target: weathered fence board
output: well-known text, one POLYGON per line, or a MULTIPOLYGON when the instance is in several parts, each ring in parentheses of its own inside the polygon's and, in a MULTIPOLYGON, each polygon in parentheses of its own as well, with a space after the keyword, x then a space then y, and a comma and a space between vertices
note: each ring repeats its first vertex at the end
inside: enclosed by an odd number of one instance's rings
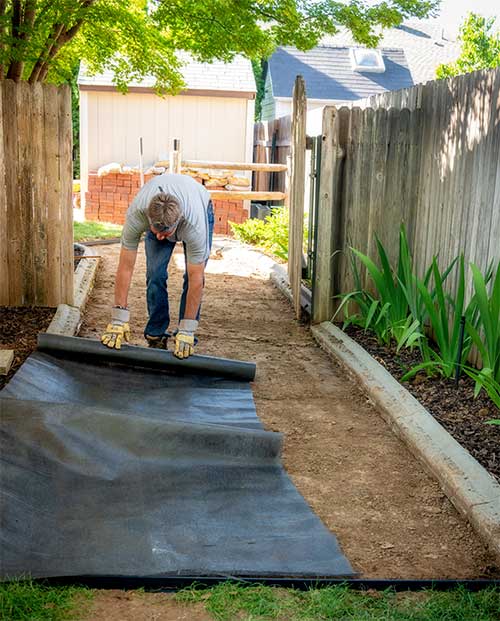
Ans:
MULTIPOLYGON (((483 270, 492 262, 500 261, 500 69, 478 72, 393 93, 386 93, 361 103, 361 108, 325 108, 324 121, 318 240, 328 238, 321 251, 318 244, 318 277, 315 283, 317 301, 314 321, 330 320, 334 295, 353 289, 354 284, 348 258, 350 245, 376 258, 374 235, 378 235, 393 261, 398 257, 398 236, 400 224, 405 223, 417 270, 422 273, 436 255, 442 270, 459 254, 463 253, 466 264, 474 262, 483 270), (346 155, 340 180, 333 185, 332 176, 338 165, 329 136, 334 133, 346 155), (339 251, 342 256, 335 275, 328 277, 327 270, 332 269, 331 254, 339 251), (341 231, 332 246, 332 230, 341 231), (329 232, 320 227, 331 227, 329 232)), ((446 282, 450 292, 456 287, 457 277, 455 273, 446 282)))
POLYGON ((296 77, 293 92, 292 117, 292 133, 291 170, 289 209, 290 227, 288 261, 288 270, 296 318, 301 319, 301 285, 302 273, 303 239, 305 181, 306 160, 306 122, 307 104, 304 79, 300 76, 296 77))
POLYGON ((0 305, 38 305, 55 306, 60 303, 73 303, 72 170, 72 133, 70 89, 66 86, 60 87, 5 80, 0 83, 0 305))
MULTIPOLYGON (((254 162, 259 163, 275 163, 286 164, 291 151, 291 116, 286 116, 271 121, 259 122, 254 125, 254 162)), ((285 186, 286 172, 254 172, 253 179, 253 188, 258 191, 269 191, 271 190, 285 192, 285 186)))
POLYGON ((315 281, 312 306, 313 310, 313 321, 331 320, 333 314, 334 298, 335 291, 338 286, 337 280, 338 270, 338 257, 335 251, 338 247, 342 224, 339 218, 342 192, 342 163, 345 153, 340 144, 341 137, 340 126, 341 111, 334 108, 325 108, 323 115, 322 149, 320 174, 319 205, 317 216, 317 231, 315 281))
POLYGON ((2 118, 3 120, 3 97, 0 97, 0 304, 7 304, 9 299, 8 259, 8 234, 6 225, 7 219, 7 195, 5 165, 5 150, 3 126, 2 118))

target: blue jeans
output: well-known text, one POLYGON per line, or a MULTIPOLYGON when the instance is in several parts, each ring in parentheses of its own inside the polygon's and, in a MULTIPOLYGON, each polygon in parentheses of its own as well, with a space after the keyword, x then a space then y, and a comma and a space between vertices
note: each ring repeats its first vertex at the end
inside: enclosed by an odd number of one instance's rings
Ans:
MULTIPOLYGON (((152 232, 148 231, 145 237, 145 246, 147 269, 146 273, 147 283, 147 303, 149 319, 144 331, 144 336, 161 336, 165 334, 169 326, 170 318, 167 283, 168 283, 168 265, 177 242, 166 240, 159 241, 152 232)), ((189 281, 186 267, 184 275, 182 292, 179 311, 179 321, 184 317, 189 281)), ((213 203, 210 201, 207 211, 209 238, 209 248, 211 248, 213 235, 214 221, 213 203)), ((183 243, 186 263, 187 264, 186 247, 183 243)), ((196 319, 199 319, 201 307, 199 307, 196 319)))

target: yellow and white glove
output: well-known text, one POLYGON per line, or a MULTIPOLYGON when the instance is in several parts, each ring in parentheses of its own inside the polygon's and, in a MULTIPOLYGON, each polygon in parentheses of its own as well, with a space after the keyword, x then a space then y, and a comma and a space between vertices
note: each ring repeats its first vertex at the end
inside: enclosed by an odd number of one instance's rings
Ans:
POLYGON ((174 355, 180 359, 187 358, 194 353, 194 348, 196 344, 195 332, 198 326, 198 320, 182 319, 179 323, 178 330, 175 335, 175 344, 174 355))
POLYGON ((130 315, 129 310, 117 307, 112 307, 111 321, 107 326, 105 331, 101 338, 101 342, 109 348, 120 349, 123 342, 129 342, 130 336, 130 330, 129 323, 130 315))

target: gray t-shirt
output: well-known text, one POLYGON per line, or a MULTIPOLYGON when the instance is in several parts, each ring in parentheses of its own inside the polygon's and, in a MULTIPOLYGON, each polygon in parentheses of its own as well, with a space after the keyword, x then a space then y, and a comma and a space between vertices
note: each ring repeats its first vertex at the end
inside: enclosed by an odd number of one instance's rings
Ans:
POLYGON ((188 263, 197 264, 205 262, 209 255, 209 236, 207 212, 210 196, 207 190, 199 183, 189 176, 180 174, 163 174, 153 178, 140 189, 127 210, 125 223, 123 228, 121 240, 122 246, 127 250, 137 250, 142 233, 151 230, 147 214, 147 208, 152 198, 161 191, 173 195, 178 199, 182 213, 182 218, 173 236, 169 237, 169 241, 181 241, 185 243, 188 263))

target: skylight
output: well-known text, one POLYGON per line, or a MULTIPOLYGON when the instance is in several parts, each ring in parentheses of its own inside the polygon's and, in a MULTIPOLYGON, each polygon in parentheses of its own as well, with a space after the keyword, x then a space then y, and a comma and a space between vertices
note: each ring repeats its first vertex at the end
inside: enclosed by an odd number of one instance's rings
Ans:
POLYGON ((352 69, 358 72, 366 72, 381 73, 385 71, 385 64, 381 52, 375 49, 359 48, 350 48, 350 54, 352 69))

